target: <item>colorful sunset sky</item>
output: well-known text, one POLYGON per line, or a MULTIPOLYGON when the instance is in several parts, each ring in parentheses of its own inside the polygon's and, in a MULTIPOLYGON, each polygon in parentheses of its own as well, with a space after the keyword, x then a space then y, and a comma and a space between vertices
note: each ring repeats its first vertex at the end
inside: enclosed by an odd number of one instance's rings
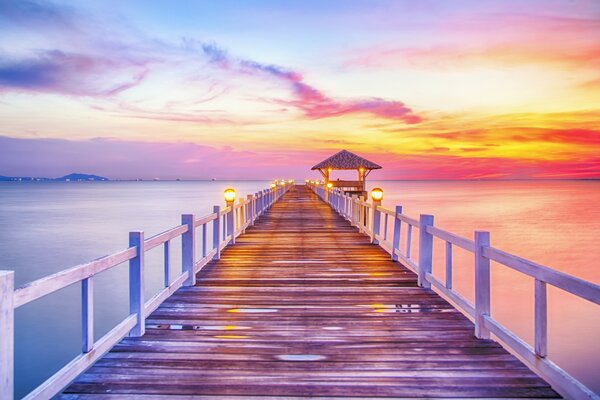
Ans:
POLYGON ((378 179, 600 178, 600 1, 515 0, 271 1, 264 0, 174 1, 122 0, 86 1, 0 0, 0 176, 60 176, 71 172, 94 173, 112 178, 257 179, 317 177, 309 167, 341 149, 351 150, 383 166, 370 177, 378 179))

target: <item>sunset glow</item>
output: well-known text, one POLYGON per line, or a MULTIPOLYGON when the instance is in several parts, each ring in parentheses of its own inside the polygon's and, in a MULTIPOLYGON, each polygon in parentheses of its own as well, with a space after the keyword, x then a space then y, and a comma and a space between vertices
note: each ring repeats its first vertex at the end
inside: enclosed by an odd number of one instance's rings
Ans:
POLYGON ((76 171, 126 179, 159 177, 169 179, 312 177, 308 171, 313 164, 341 149, 353 151, 384 166, 371 177, 377 179, 600 178, 600 1, 320 1, 118 2, 0 1, 0 175, 25 176, 58 176, 76 171))

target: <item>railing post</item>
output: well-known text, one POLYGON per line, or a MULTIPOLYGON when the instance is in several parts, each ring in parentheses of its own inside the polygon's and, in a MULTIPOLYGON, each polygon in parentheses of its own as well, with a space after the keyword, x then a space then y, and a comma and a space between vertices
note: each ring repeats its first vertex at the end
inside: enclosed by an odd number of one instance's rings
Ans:
POLYGON ((0 368, 0 399, 13 399, 14 393, 14 296, 14 271, 0 271, 0 368))
POLYGON ((82 305, 82 353, 88 353, 93 349, 94 341, 94 320, 93 285, 93 277, 91 276, 81 281, 82 305))
POLYGON ((144 260, 145 256, 144 245, 144 233, 140 231, 129 232, 129 247, 136 247, 136 256, 129 261, 129 294, 130 314, 137 314, 137 322, 130 332, 129 336, 138 337, 144 335, 145 331, 145 312, 144 289, 144 260))
POLYGON ((381 237, 381 211, 377 209, 381 204, 381 200, 376 200, 372 199, 372 226, 371 239, 371 243, 375 244, 379 244, 379 240, 375 236, 379 234, 381 237))
POLYGON ((215 260, 220 260, 220 206, 216 205, 213 208, 213 213, 216 213, 216 217, 213 221, 213 247, 217 250, 213 258, 215 260))
POLYGON ((226 228, 225 237, 231 235, 230 243, 231 245, 235 244, 235 202, 233 201, 226 202, 226 206, 229 207, 229 212, 225 215, 226 221, 226 228))
POLYGON ((186 286, 194 286, 196 282, 196 279, 194 271, 196 246, 195 245, 195 230, 194 226, 195 216, 192 214, 182 214, 182 225, 187 225, 188 230, 182 235, 182 272, 188 272, 188 276, 184 284, 186 286))
POLYGON ((393 261, 398 261, 398 257, 395 250, 399 250, 400 246, 401 222, 400 216, 402 213, 402 206, 395 206, 395 214, 393 231, 392 244, 392 253, 391 257, 393 261))
POLYGON ((358 225, 357 220, 357 212, 356 201, 357 197, 356 195, 352 195, 351 198, 351 224, 354 225, 358 225))
POLYGON ((484 316, 490 316, 490 260, 483 255, 483 249, 490 246, 490 236, 489 232, 477 231, 475 233, 475 334, 478 339, 490 339, 490 331, 484 326, 484 316))
POLYGON ((252 221, 252 225, 254 225, 254 223, 259 213, 258 211, 259 209, 259 203, 260 201, 259 192, 256 192, 254 196, 253 204, 252 221))
POLYGON ((547 287, 546 282, 535 279, 535 316, 534 341, 535 353, 540 357, 547 357, 547 287))
POLYGON ((244 223, 245 225, 247 221, 249 226, 253 225, 253 209, 254 199, 253 195, 249 194, 248 196, 247 194, 247 205, 245 209, 245 219, 244 223))
POLYGON ((445 274, 446 274, 445 281, 445 287, 448 289, 452 289, 453 279, 453 262, 452 257, 453 259, 452 248, 452 243, 450 242, 446 242, 446 267, 445 274))
POLYGON ((427 279, 426 274, 432 272, 433 239, 433 236, 426 231, 427 226, 433 226, 434 218, 432 215, 421 214, 419 222, 419 245, 418 282, 419 286, 426 288, 430 288, 431 284, 427 279))

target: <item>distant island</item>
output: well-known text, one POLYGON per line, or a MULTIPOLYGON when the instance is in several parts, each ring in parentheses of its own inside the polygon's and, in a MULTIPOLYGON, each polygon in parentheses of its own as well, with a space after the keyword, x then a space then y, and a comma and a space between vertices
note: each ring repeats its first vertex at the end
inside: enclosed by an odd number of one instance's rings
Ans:
POLYGON ((89 181, 108 181, 111 179, 104 177, 92 174, 72 173, 58 178, 36 177, 18 177, 0 176, 0 181, 60 181, 67 182, 72 181, 76 182, 89 181))

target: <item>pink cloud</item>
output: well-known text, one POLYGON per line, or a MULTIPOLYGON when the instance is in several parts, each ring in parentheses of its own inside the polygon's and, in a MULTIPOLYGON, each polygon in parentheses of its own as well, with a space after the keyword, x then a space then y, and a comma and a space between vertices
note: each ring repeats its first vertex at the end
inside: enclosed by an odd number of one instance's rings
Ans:
POLYGON ((340 116, 350 114, 368 114, 392 120, 397 120, 409 124, 420 123, 423 119, 401 101, 392 101, 379 98, 368 98, 348 100, 337 100, 328 96, 318 89, 306 83, 302 74, 276 65, 259 63, 252 60, 233 58, 224 50, 214 44, 202 44, 202 50, 212 64, 224 69, 236 71, 243 74, 264 75, 274 78, 288 85, 293 95, 293 100, 268 100, 278 104, 295 107, 303 112, 308 118, 317 119, 340 116))
POLYGON ((111 96, 137 85, 146 77, 147 69, 143 62, 138 62, 122 58, 110 58, 63 52, 58 50, 40 52, 34 57, 16 60, 0 57, 0 91, 11 91, 15 90, 41 92, 51 92, 77 96, 111 96))

